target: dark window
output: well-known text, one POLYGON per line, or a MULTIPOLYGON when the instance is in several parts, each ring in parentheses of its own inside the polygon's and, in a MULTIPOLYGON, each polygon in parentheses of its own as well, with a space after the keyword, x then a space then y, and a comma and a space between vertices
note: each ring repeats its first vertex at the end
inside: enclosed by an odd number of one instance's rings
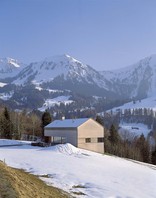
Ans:
POLYGON ((104 138, 103 137, 99 137, 97 140, 99 141, 96 142, 101 143, 99 142, 104 142, 104 138))
POLYGON ((92 142, 91 141, 91 138, 85 138, 85 142, 88 143, 92 142))

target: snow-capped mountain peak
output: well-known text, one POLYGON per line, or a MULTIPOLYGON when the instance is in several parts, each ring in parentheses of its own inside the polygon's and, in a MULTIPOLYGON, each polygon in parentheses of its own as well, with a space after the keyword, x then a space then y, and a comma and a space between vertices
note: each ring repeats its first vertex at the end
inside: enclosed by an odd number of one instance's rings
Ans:
POLYGON ((20 65, 18 61, 14 59, 8 57, 7 59, 9 64, 10 64, 16 67, 20 67, 20 65))
POLYGON ((54 62, 56 64, 65 63, 60 65, 68 64, 71 65, 75 64, 79 64, 80 67, 80 65, 84 67, 85 67, 87 66, 78 60, 69 55, 65 54, 61 55, 58 55, 46 58, 42 61, 40 62, 54 62))
POLYGON ((5 67, 9 67, 9 65, 11 69, 12 68, 13 70, 14 66, 16 68, 20 67, 20 62, 19 61, 9 57, 5 58, 0 59, 0 63, 1 69, 3 66, 5 70, 5 68, 8 69, 5 67))
POLYGON ((59 77, 63 80, 69 81, 69 80, 73 82, 74 81, 98 85, 100 87, 105 87, 105 84, 102 76, 95 70, 89 66, 85 64, 84 64, 72 57, 68 55, 65 54, 63 55, 46 58, 42 61, 34 63, 32 63, 23 70, 18 76, 17 80, 14 81, 15 84, 26 84, 31 78, 31 83, 36 84, 40 84, 54 81, 55 79, 59 77))
POLYGON ((13 76, 17 75, 18 72, 21 71, 21 70, 24 66, 25 65, 19 62, 19 61, 12 58, 6 57, 8 58, 4 58, 0 59, 0 79, 3 79, 9 77, 15 77, 13 76))

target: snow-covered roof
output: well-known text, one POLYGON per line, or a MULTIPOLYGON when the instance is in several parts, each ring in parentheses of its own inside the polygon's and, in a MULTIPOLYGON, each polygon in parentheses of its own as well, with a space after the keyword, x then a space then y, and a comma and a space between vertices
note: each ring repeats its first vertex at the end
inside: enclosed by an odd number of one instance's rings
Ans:
POLYGON ((60 120, 56 120, 46 126, 45 128, 76 128, 88 120, 90 118, 80 118, 78 119, 70 119, 60 120))

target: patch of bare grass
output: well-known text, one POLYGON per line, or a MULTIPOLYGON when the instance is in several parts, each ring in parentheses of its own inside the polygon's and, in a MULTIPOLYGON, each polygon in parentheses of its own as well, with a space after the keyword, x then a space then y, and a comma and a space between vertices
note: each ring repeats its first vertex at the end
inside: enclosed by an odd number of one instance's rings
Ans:
POLYGON ((4 163, 0 162, 0 198, 44 198, 68 198, 72 196, 70 195, 65 192, 58 189, 57 188, 46 185, 44 182, 37 177, 33 175, 27 173, 22 170, 15 169, 7 166, 4 163))

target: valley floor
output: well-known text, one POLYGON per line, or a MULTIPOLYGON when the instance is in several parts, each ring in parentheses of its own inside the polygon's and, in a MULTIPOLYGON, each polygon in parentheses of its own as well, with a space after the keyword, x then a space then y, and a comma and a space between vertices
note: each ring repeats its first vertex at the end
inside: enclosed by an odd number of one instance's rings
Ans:
POLYGON ((75 197, 83 198, 87 197, 92 198, 155 198, 156 192, 155 183, 156 185, 156 166, 138 162, 136 163, 129 160, 124 159, 116 157, 99 154, 92 152, 87 151, 76 148, 69 144, 64 144, 46 148, 37 147, 33 147, 29 145, 18 146, 12 147, 0 147, 0 160, 5 161, 6 164, 12 167, 23 169, 35 175, 40 175, 40 178, 46 182, 47 184, 55 186, 68 192, 75 197))

